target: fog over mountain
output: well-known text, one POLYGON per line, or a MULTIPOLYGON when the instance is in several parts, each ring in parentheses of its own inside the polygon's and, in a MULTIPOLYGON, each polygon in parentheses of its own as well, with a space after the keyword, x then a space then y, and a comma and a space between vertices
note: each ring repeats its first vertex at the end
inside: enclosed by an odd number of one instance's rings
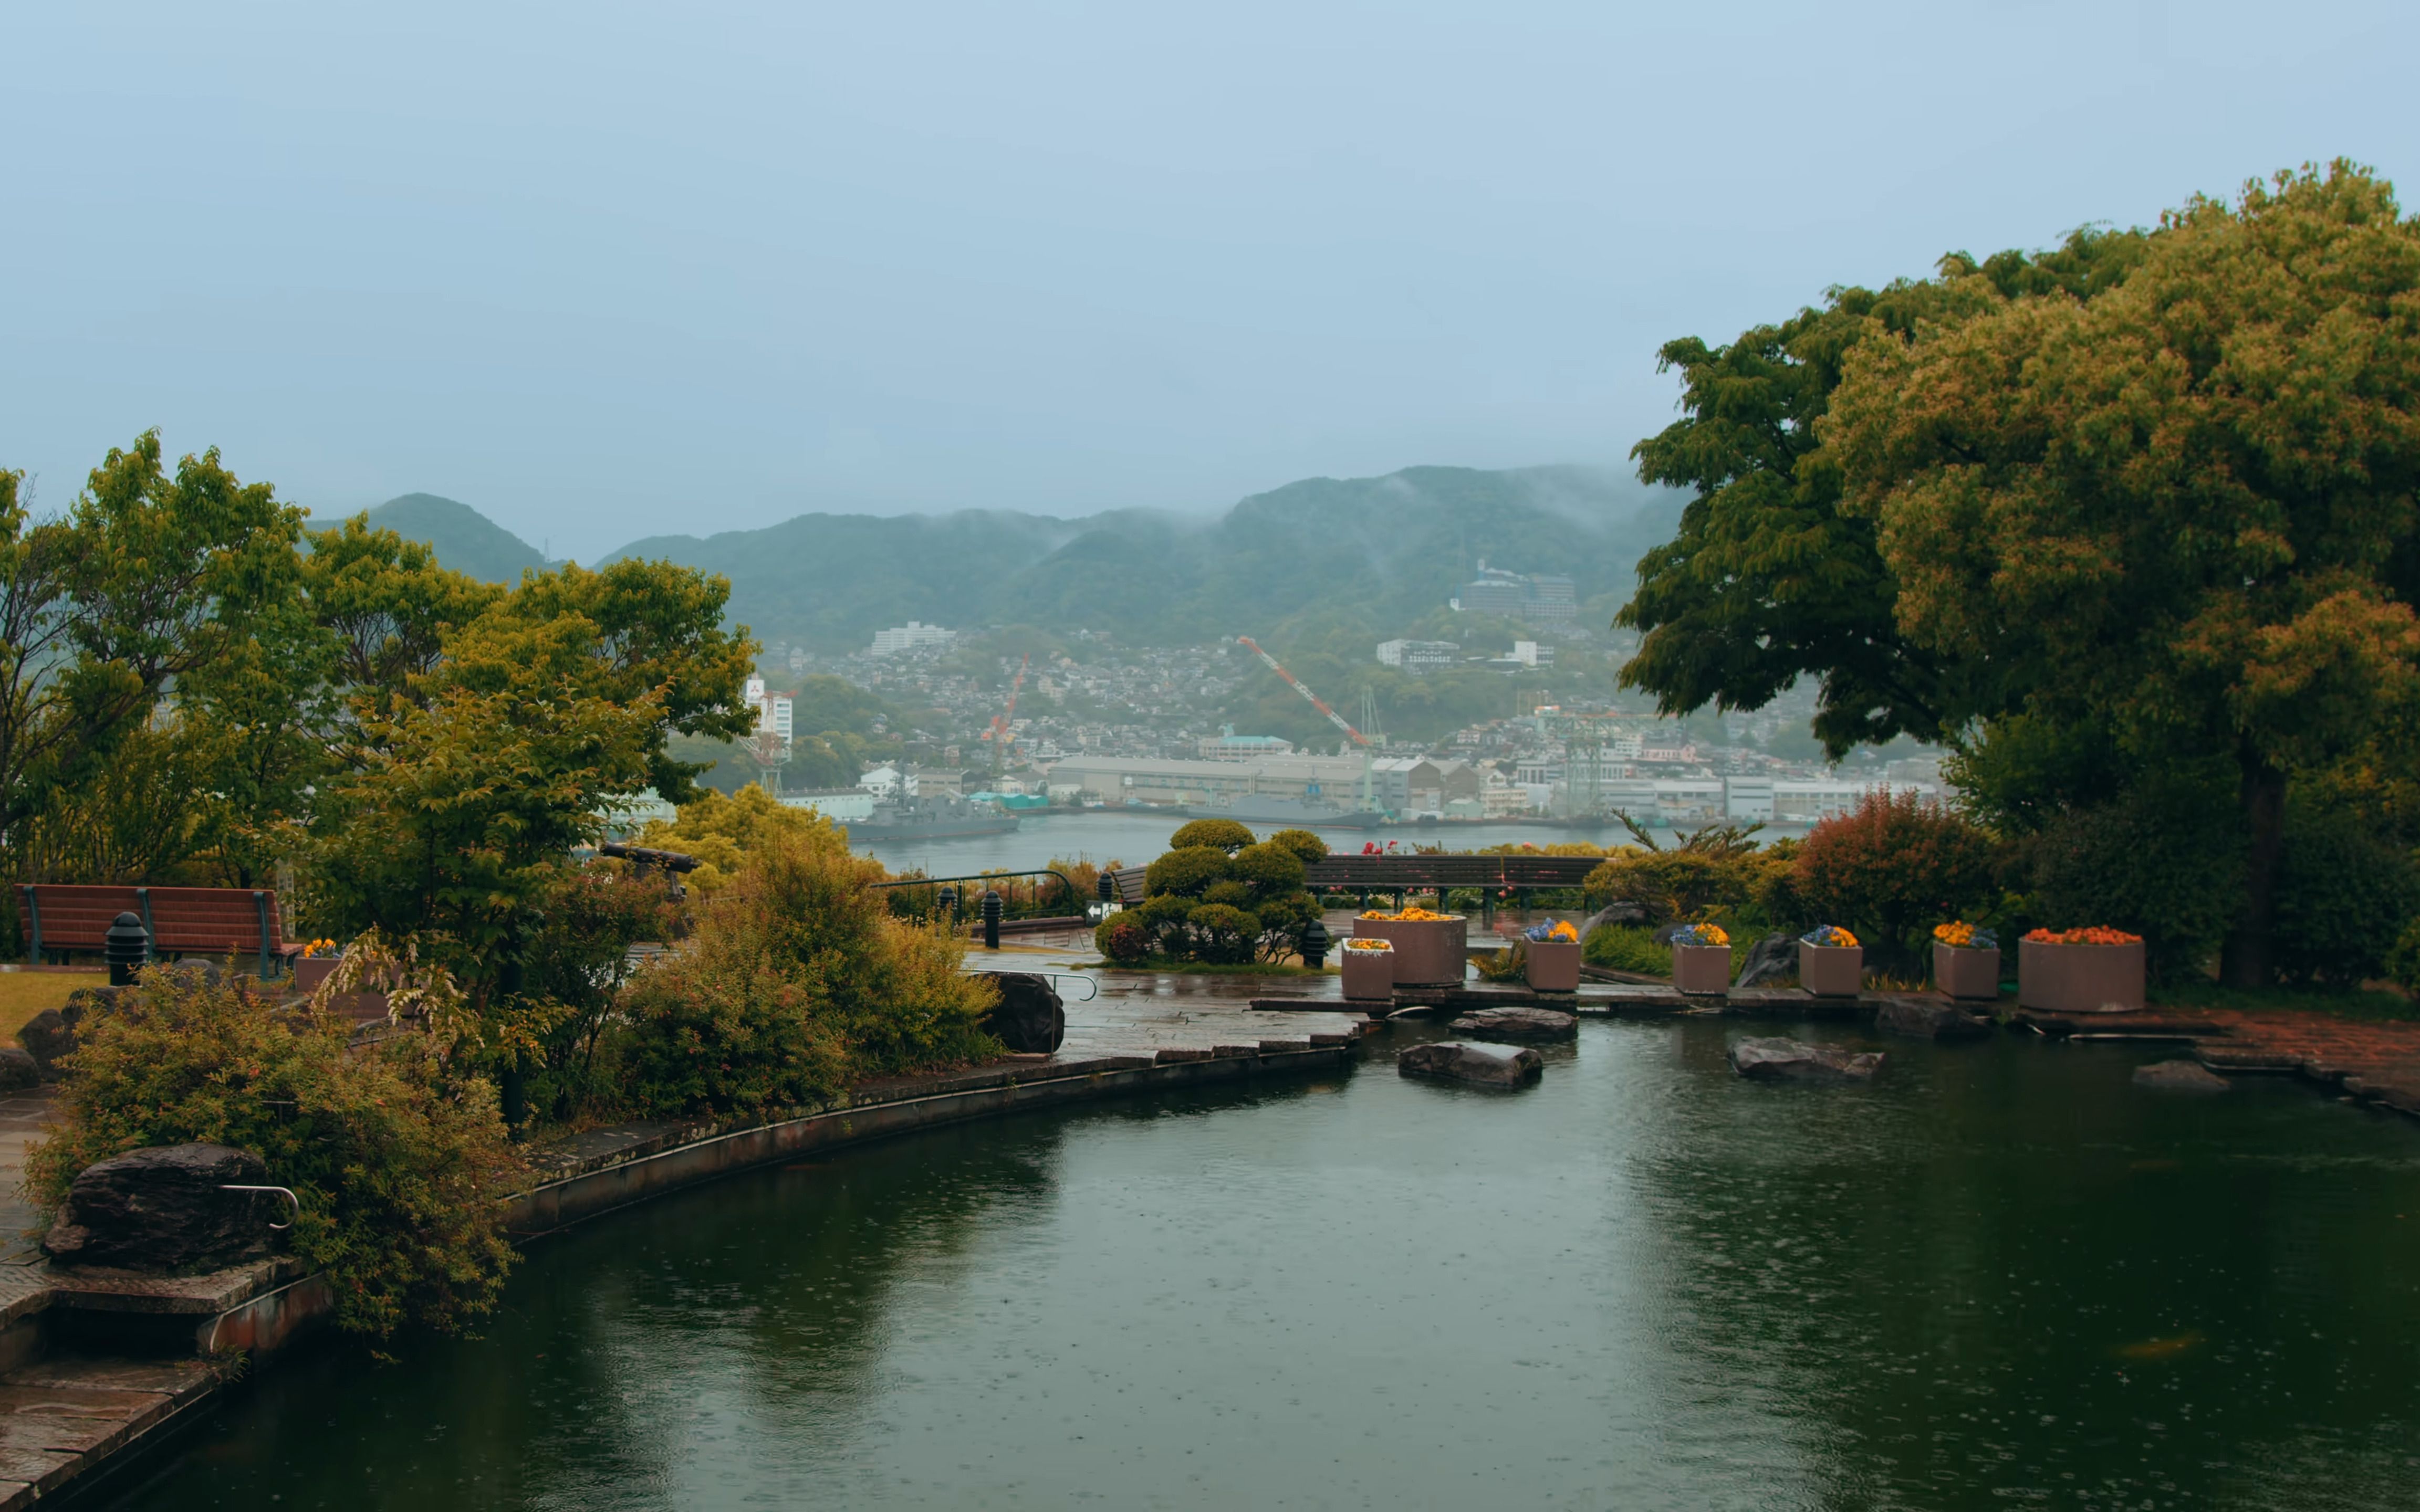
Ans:
MULTIPOLYGON (((766 640, 842 651, 909 618, 958 627, 1025 623, 1051 629, 1107 628, 1136 643, 1187 643, 1331 612, 1345 612, 1376 629, 1396 630, 1443 606, 1481 562, 1516 571, 1572 576, 1581 601, 1626 594, 1637 556, 1671 532, 1682 497, 1606 469, 1550 467, 1498 471, 1424 466, 1370 479, 1308 479, 1245 499, 1211 520, 1138 510, 1070 519, 996 509, 892 517, 807 514, 762 530, 646 537, 607 556, 667 559, 723 575, 733 582, 731 615, 766 640)), ((499 581, 541 563, 540 553, 464 503, 413 493, 371 510, 372 522, 432 545, 444 564, 499 581)))

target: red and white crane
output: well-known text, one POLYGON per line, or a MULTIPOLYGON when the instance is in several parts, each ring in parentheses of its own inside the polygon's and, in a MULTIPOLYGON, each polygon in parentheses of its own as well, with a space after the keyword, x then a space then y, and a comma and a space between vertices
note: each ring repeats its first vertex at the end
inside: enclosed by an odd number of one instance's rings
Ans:
POLYGON ((1029 652, 1022 659, 1015 676, 1005 710, 994 718, 990 726, 979 738, 992 743, 991 760, 993 772, 997 773, 1002 766, 1006 748, 1016 739, 1011 725, 1023 680, 1032 658, 1029 652))
POLYGON ((1291 673, 1269 653, 1249 636, 1237 636, 1238 641, 1249 648, 1290 687, 1364 750, 1364 764, 1362 804, 1365 810, 1372 806, 1372 778, 1371 764, 1373 748, 1370 740, 1291 673))

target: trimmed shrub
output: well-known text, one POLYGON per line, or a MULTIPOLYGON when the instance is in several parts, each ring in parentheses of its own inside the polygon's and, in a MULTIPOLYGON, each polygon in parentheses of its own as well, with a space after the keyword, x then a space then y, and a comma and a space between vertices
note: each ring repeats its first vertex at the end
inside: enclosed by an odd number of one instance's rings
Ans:
POLYGON ((140 1148, 193 1142, 222 1144, 260 1155, 271 1182, 293 1189, 302 1206, 291 1234, 292 1251, 329 1274, 339 1325, 380 1337, 408 1323, 452 1332, 492 1308, 515 1255, 502 1230, 500 1201, 520 1171, 487 1078, 449 1079, 429 1036, 406 1036, 354 1054, 348 1051, 350 1024, 321 1012, 271 1010, 231 979, 213 985, 198 971, 154 968, 108 1012, 86 1015, 50 1136, 28 1153, 25 1184, 45 1211, 62 1201, 74 1177, 90 1165, 140 1148))
POLYGON ((1210 886, 1230 877, 1230 857, 1224 850, 1205 845, 1171 849, 1151 863, 1145 871, 1145 891, 1152 896, 1166 894, 1199 899, 1210 886))
POLYGON ((1151 941, 1150 954, 1181 959, 1189 948, 1187 933, 1187 920, 1198 901, 1178 894, 1163 893, 1146 899, 1142 904, 1127 909, 1119 917, 1131 919, 1147 932, 1151 941))
POLYGON ((791 837, 749 855, 736 882, 704 907, 689 945, 640 974, 620 995, 626 1027, 618 1047, 625 1086, 638 1109, 654 1113, 767 1114, 828 1102, 859 1079, 991 1058, 1001 1050, 979 1025, 997 998, 991 984, 960 972, 964 948, 951 936, 893 918, 872 884, 884 878, 880 863, 850 856, 835 836, 791 837))
POLYGON ((1322 912, 1317 903, 1307 892, 1296 892, 1260 903, 1252 911, 1259 918, 1262 929, 1259 944, 1260 959, 1278 964, 1296 950, 1303 929, 1322 912))
POLYGON ((1286 828, 1275 832, 1265 843, 1290 851, 1306 863, 1326 858, 1331 852, 1326 842, 1313 832, 1300 828, 1286 828))
POLYGON ((1793 885, 1798 903, 1820 921, 1847 926, 1886 964, 1903 967, 1918 957, 1934 923, 1980 912, 1994 900, 1994 844, 1985 832, 1944 805, 1927 802, 1915 794, 1884 793, 1868 796, 1854 812, 1823 821, 1806 835, 1795 857, 1793 885))
POLYGON ((1242 964, 1252 959, 1263 928, 1260 918, 1252 912, 1224 903, 1203 903, 1191 911, 1187 918, 1193 952, 1205 963, 1223 964, 1242 964))
POLYGON ((1237 853, 1231 863, 1231 874, 1249 885, 1256 899, 1266 900, 1301 891, 1305 884, 1306 870, 1303 859, 1290 848, 1269 842, 1249 846, 1237 853))
POLYGON ((1095 946, 1102 955, 1115 964, 1135 965, 1149 958, 1154 951, 1155 942, 1153 932, 1127 913, 1122 913, 1104 919, 1095 929, 1095 946))
POLYGON ((1747 897, 1747 872, 1740 858, 1684 849, 1662 851, 1628 850, 1606 860, 1590 872, 1583 888, 1590 899, 1636 904, 1656 924, 1696 919, 1714 910, 1742 903, 1747 897))
POLYGON ((1201 847, 1212 848, 1224 853, 1231 853, 1253 844, 1256 838, 1249 827, 1236 821, 1221 818, 1203 818, 1193 820, 1183 825, 1171 837, 1170 845, 1171 851, 1201 847))

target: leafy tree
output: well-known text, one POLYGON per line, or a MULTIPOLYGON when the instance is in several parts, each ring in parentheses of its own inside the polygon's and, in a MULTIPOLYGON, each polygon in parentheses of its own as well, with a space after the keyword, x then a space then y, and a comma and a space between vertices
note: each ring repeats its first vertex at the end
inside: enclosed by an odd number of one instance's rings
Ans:
POLYGON ((1842 515, 1866 523, 1890 577, 1892 625, 1913 656, 1943 670, 1935 722, 1951 729, 2011 714, 2105 729, 2119 752, 2154 764, 2218 751, 2232 758, 2244 851, 2242 903, 2225 938, 2221 971, 2233 985, 2265 985, 2277 966, 2277 908, 2291 780, 2347 758, 2420 688, 2420 544, 2413 496, 2420 471, 2420 227, 2402 219, 2387 183, 2341 162, 2248 186, 2236 206, 2198 197, 2165 220, 2119 284, 2087 301, 2058 294, 2009 298, 1903 340, 1864 342, 1850 355, 1823 436, 1842 485, 1842 515))
POLYGON ((1192 820, 1181 826, 1170 839, 1171 851, 1198 847, 1212 847, 1225 853, 1233 854, 1255 843, 1255 837, 1249 827, 1233 820, 1222 818, 1203 818, 1192 820))
POLYGON ((1900 968, 1920 960, 1933 925, 1978 913, 1994 900, 1994 844, 1979 827, 1942 805, 1925 802, 1913 793, 1886 793, 1867 798, 1852 812, 1826 819, 1809 830, 1796 852, 1793 882, 1797 898, 1820 921, 1848 926, 1884 964, 1900 968))
POLYGON ((1170 894, 1198 899, 1210 886, 1230 876, 1230 857, 1223 849, 1209 845, 1191 845, 1170 850, 1149 864, 1145 872, 1145 888, 1147 896, 1170 894))
POLYGON ((1939 740, 1952 708, 1942 655, 1902 634, 1894 613, 1898 585, 1879 548, 1874 519, 1842 508, 1842 479, 1823 426, 1852 352, 2019 298, 2055 295, 2071 301, 2092 300, 2119 285, 2143 255, 2144 235, 2080 230, 2051 254, 2003 253, 1978 263, 1962 253, 1944 257, 1937 279, 1898 282, 1882 290, 1835 288, 1823 306, 1745 332, 1727 347, 1689 337, 1666 344, 1659 362, 1683 375, 1684 418, 1633 449, 1641 479, 1692 489, 1675 538, 1640 560, 1638 590, 1616 623, 1646 633, 1621 683, 1653 693, 1662 713, 1761 708, 1807 674, 1821 678, 1814 733, 1836 758, 1855 745, 1906 733, 1939 740))

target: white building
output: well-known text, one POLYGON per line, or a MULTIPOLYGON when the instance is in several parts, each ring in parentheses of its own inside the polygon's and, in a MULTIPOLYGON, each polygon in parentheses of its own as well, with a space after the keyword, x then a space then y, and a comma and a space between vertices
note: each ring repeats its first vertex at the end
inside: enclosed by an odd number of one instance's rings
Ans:
POLYGON ((957 632, 910 619, 907 625, 877 631, 870 649, 873 655, 882 656, 929 646, 948 645, 957 640, 957 632))
POLYGON ((877 795, 861 788, 850 789, 822 790, 783 795, 779 800, 784 807, 811 810, 837 824, 870 819, 877 795))
POLYGON ((1380 664, 1413 672, 1422 672, 1452 665, 1461 645, 1450 642, 1398 639, 1380 642, 1376 647, 1376 658, 1380 664))
POLYGON ((790 695, 770 693, 763 676, 751 676, 745 683, 745 698, 756 710, 755 730, 758 733, 770 733, 779 736, 786 744, 793 735, 793 699, 790 695))
POLYGON ((917 782, 912 775, 904 774, 895 766, 886 764, 865 771, 859 779, 857 786, 878 798, 890 798, 903 795, 913 796, 917 792, 917 782))

